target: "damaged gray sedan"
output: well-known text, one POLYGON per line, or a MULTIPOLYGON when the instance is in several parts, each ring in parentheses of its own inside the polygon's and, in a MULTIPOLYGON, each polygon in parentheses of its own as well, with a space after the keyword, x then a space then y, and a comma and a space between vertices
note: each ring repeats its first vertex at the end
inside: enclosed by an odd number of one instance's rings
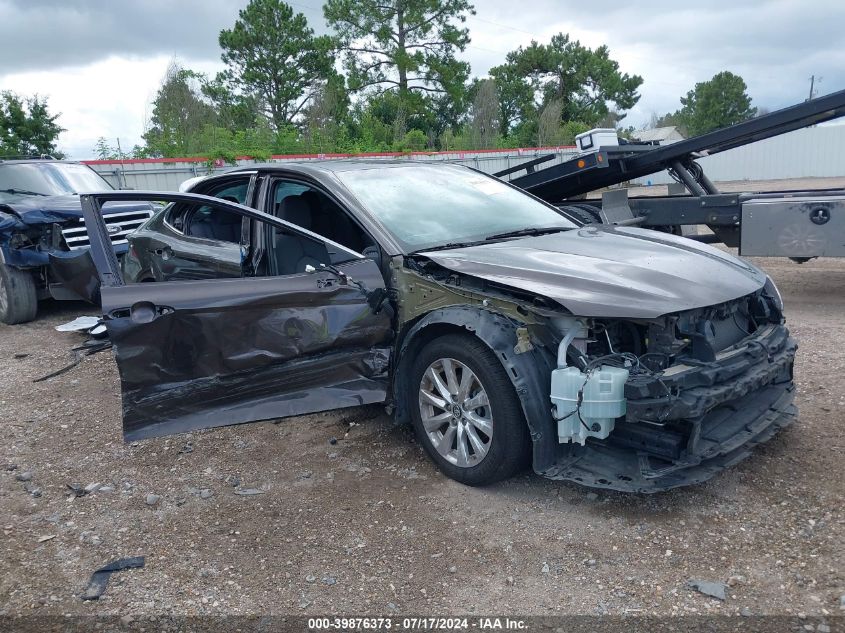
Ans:
POLYGON ((506 183, 465 167, 401 162, 328 161, 243 168, 197 182, 190 193, 111 192, 81 196, 92 249, 78 256, 96 265, 104 315, 121 376, 126 440, 384 402, 400 421, 411 423, 427 453, 449 477, 474 486, 506 478, 530 464, 541 476, 623 491, 653 492, 702 481, 740 460, 794 419, 792 371, 796 345, 784 325, 781 298, 771 279, 754 266, 715 248, 668 234, 635 228, 588 225, 506 183), (119 266, 109 241, 100 206, 114 200, 161 200, 167 205, 129 238, 129 250, 119 266))

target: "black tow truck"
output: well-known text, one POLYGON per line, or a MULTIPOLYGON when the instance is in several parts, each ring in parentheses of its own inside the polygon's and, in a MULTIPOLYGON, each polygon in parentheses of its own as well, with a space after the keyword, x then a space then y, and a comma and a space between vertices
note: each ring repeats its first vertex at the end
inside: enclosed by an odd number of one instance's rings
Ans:
POLYGON ((509 176, 511 183, 587 222, 638 226, 679 234, 702 242, 719 243, 738 248, 741 256, 786 256, 801 263, 815 257, 845 257, 845 189, 825 189, 802 191, 723 193, 707 176, 697 159, 845 116, 845 94, 843 90, 725 128, 670 144, 657 146, 650 142, 626 142, 621 138, 619 145, 600 145, 559 164, 543 168, 555 155, 547 155, 494 174, 499 177, 509 176), (623 183, 667 170, 676 182, 667 196, 629 196, 623 183), (586 194, 604 189, 601 200, 584 199, 586 194), (693 225, 705 226, 710 230, 693 233, 683 229, 693 225))

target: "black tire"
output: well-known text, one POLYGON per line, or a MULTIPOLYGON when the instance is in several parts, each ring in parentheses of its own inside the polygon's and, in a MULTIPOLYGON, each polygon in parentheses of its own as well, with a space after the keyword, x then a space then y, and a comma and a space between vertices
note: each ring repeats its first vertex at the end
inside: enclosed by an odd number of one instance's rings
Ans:
POLYGON ((37 312, 37 290, 32 274, 0 263, 0 322, 10 325, 28 322, 35 319, 37 312))
MULTIPOLYGON (((424 347, 412 364, 407 400, 416 434, 429 456, 448 477, 471 486, 483 486, 510 477, 527 466, 530 456, 530 440, 527 427, 517 394, 503 367, 493 352, 483 342, 471 335, 451 334, 437 338, 424 347), (486 454, 475 465, 459 466, 439 453, 424 427, 420 393, 424 386, 423 380, 426 373, 434 364, 443 359, 452 359, 472 371, 479 387, 488 396, 492 433, 488 439, 476 426, 472 431, 489 441, 486 454)), ((461 424, 451 419, 443 425, 452 425, 461 424)), ((473 413, 484 412, 487 407, 479 407, 473 413)), ((450 440, 450 445, 457 445, 450 440)))

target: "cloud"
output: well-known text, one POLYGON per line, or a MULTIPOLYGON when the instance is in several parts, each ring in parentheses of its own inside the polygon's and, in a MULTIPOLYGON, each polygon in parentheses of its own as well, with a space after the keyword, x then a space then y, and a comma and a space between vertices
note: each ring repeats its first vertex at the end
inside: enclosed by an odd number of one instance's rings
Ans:
MULTIPOLYGON (((141 136, 149 114, 150 104, 171 60, 168 56, 160 55, 152 58, 136 59, 114 56, 87 65, 56 71, 31 71, 4 77, 1 85, 26 95, 38 94, 48 98, 50 112, 59 114, 58 123, 67 130, 59 137, 59 149, 73 158, 89 158, 93 156, 95 142, 100 137, 106 137, 111 145, 117 145, 118 139, 124 152, 142 142, 141 136)), ((214 72, 216 64, 200 61, 185 60, 185 65, 201 71, 214 72)))
MULTIPOLYGON (((652 111, 660 114, 680 107, 679 99, 698 82, 704 81, 723 70, 731 70, 745 79, 755 104, 774 109, 800 102, 808 95, 810 75, 823 76, 819 94, 845 89, 845 37, 841 34, 845 20, 845 4, 838 0, 816 0, 811 3, 800 0, 712 0, 707 3, 692 4, 655 0, 633 3, 622 3, 612 0, 562 3, 556 0, 533 0, 526 10, 513 12, 513 2, 481 2, 478 17, 494 22, 499 26, 479 24, 482 40, 490 41, 487 31, 492 28, 508 33, 507 39, 531 40, 530 32, 540 41, 548 40, 552 33, 567 32, 590 47, 606 44, 624 71, 644 76, 640 102, 627 119, 644 122, 652 111)), ((473 65, 480 72, 491 60, 473 65)))
MULTIPOLYGON (((502 62, 507 52, 534 39, 544 42, 557 32, 566 32, 590 47, 606 44, 624 72, 644 76, 640 102, 629 112, 625 124, 645 124, 653 113, 660 114, 680 108, 679 97, 723 69, 743 76, 755 105, 775 109, 802 101, 808 95, 810 75, 822 76, 819 95, 845 88, 845 4, 839 0, 717 0, 696 4, 665 0, 644 0, 640 2, 536 0, 519 5, 510 0, 475 0, 477 14, 467 20, 473 40, 464 55, 478 77, 502 62)), ((89 157, 97 137, 119 138, 130 146, 140 140, 147 111, 170 58, 175 56, 187 67, 211 73, 220 67, 217 39, 220 30, 232 26, 245 0, 0 0, 0 89, 49 96, 51 109, 62 114, 60 122, 68 131, 61 138, 61 147, 76 157, 89 157)), ((320 0, 297 0, 289 3, 306 16, 316 32, 325 32, 320 0)))

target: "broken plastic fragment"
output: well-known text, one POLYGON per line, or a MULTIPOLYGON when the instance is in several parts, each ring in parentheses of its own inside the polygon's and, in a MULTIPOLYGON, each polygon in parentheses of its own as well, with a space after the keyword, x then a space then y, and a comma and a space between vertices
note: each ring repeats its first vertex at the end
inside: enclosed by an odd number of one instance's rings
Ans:
POLYGON ((93 572, 88 585, 82 597, 83 600, 91 600, 98 599, 106 590, 110 575, 114 572, 134 568, 143 568, 145 560, 143 556, 118 559, 108 564, 93 572))
POLYGON ((61 332, 86 331, 98 325, 100 318, 95 316, 80 316, 73 320, 55 327, 56 330, 61 332))

